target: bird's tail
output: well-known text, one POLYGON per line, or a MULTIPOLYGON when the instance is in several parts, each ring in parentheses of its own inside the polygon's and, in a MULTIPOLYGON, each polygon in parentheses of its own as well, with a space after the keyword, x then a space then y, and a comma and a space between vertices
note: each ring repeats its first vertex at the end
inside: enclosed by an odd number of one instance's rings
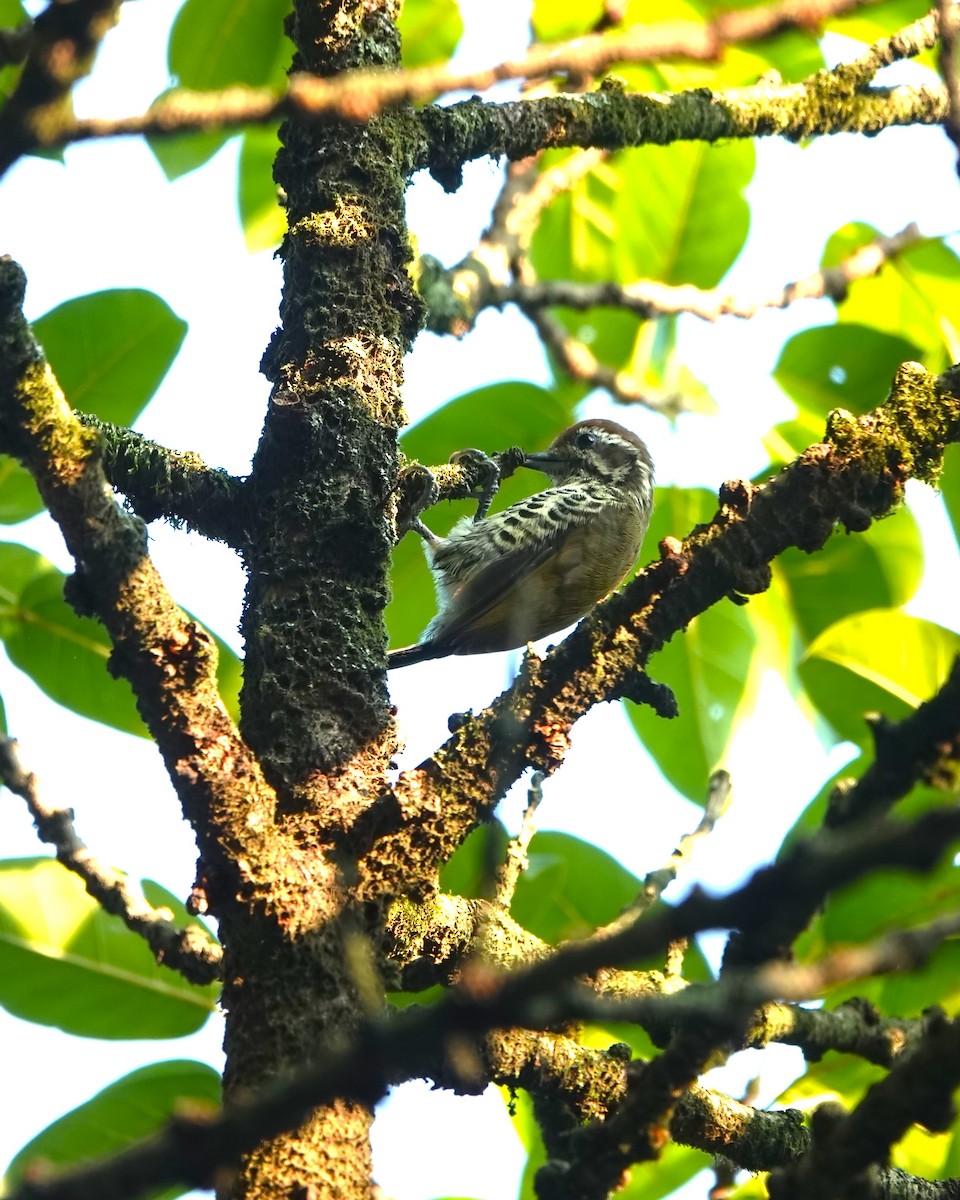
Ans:
POLYGON ((436 643, 431 641, 425 641, 417 644, 393 650, 388 653, 388 670, 411 665, 443 656, 449 651, 441 650, 436 643))

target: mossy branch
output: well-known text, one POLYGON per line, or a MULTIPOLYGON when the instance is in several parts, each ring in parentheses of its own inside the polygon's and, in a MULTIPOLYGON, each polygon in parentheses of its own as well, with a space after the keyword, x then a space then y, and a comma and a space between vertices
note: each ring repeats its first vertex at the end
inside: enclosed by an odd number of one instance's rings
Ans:
POLYGON ((113 646, 109 669, 130 681, 141 716, 159 748, 186 815, 194 826, 201 851, 219 886, 211 889, 215 912, 222 896, 232 900, 256 868, 264 849, 275 800, 252 753, 241 738, 219 696, 216 677, 217 648, 209 634, 176 607, 148 555, 143 521, 122 511, 115 502, 101 466, 98 433, 82 425, 69 406, 22 313, 26 277, 15 261, 0 258, 0 448, 20 459, 34 477, 45 504, 59 526, 77 567, 69 589, 73 606, 103 622, 113 646))
POLYGON ((177 451, 164 447, 129 429, 86 414, 78 414, 79 422, 100 434, 100 450, 103 469, 110 483, 125 496, 133 511, 146 522, 162 518, 176 526, 185 525, 207 537, 240 549, 243 543, 243 509, 245 497, 243 481, 225 471, 208 467, 196 453, 177 451))

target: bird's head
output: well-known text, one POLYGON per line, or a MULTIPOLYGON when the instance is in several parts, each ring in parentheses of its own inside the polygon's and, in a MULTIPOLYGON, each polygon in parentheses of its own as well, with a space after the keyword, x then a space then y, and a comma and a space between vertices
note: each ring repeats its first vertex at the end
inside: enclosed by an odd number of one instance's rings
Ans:
POLYGON ((556 484, 580 481, 598 481, 619 490, 637 493, 645 503, 649 502, 653 484, 653 464, 645 443, 633 432, 614 422, 603 419, 592 419, 579 422, 563 430, 545 451, 526 455, 522 465, 543 471, 556 484))

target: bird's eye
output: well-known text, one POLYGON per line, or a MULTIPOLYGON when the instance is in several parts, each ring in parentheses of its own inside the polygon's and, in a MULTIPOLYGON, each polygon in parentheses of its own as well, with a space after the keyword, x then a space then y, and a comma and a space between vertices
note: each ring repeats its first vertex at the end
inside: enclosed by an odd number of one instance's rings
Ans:
POLYGON ((575 444, 578 449, 584 450, 594 446, 597 442, 597 435, 590 431, 585 430, 576 435, 575 444))

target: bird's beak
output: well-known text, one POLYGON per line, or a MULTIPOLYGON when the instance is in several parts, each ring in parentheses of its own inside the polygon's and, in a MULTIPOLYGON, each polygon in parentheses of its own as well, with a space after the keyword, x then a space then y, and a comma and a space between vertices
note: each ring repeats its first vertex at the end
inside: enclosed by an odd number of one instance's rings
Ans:
POLYGON ((549 474, 558 467, 567 465, 568 459, 564 456, 549 450, 526 455, 520 465, 542 471, 549 474))

